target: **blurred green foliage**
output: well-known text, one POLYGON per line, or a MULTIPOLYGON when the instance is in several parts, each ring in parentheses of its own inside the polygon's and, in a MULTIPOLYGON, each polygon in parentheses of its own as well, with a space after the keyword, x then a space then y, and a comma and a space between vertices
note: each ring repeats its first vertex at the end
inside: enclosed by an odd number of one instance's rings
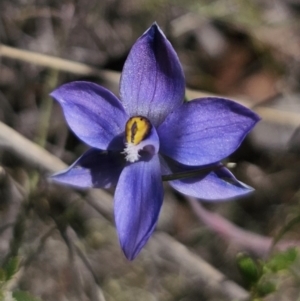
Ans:
POLYGON ((18 271, 19 265, 19 258, 17 257, 13 257, 8 260, 8 261, 4 266, 3 270, 3 274, 5 277, 4 279, 7 281, 11 279, 16 272, 18 271))
POLYGON ((260 260, 256 260, 252 258, 247 254, 241 253, 237 255, 237 264, 240 272, 244 280, 245 284, 250 290, 252 299, 257 301, 266 296, 276 291, 279 286, 282 282, 281 274, 283 273, 287 276, 295 277, 291 270, 291 266, 296 263, 299 258, 299 250, 295 248, 290 248, 288 250, 271 255, 269 259, 265 261, 260 260))
POLYGON ((7 290, 7 285, 8 287, 11 280, 12 282, 15 275, 18 271, 20 267, 20 261, 19 257, 12 257, 8 259, 8 260, 3 266, 3 268, 0 268, 0 301, 5 301, 9 300, 14 301, 12 300, 19 301, 40 301, 42 300, 33 296, 29 293, 24 291, 16 291, 12 293, 9 288, 7 290))
POLYGON ((12 297, 17 301, 41 301, 41 299, 34 297, 30 294, 28 292, 20 291, 15 291, 17 292, 13 292, 12 297))

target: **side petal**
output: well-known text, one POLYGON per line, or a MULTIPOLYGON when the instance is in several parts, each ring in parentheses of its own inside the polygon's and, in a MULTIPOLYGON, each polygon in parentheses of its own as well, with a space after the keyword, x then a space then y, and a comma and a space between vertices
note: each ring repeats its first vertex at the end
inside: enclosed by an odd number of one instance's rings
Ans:
MULTIPOLYGON (((208 167, 204 167, 202 172, 200 171, 197 176, 181 179, 169 181, 169 184, 176 190, 183 194, 198 198, 204 201, 215 201, 215 202, 228 200, 245 195, 253 191, 253 188, 237 180, 231 172, 220 164, 208 167)), ((197 167, 186 166, 171 162, 167 162, 161 157, 162 167, 165 174, 170 173, 187 171, 191 171, 197 167)))
POLYGON ((177 161, 187 165, 206 165, 218 162, 225 158, 235 151, 249 132, 260 119, 259 116, 249 109, 237 103, 230 100, 221 98, 210 97, 208 98, 198 99, 185 103, 180 107, 168 116, 158 129, 158 134, 160 138, 160 150, 163 154, 168 156, 177 161))
POLYGON ((115 191, 114 202, 115 220, 121 246, 126 257, 130 260, 134 259, 145 245, 155 228, 157 222, 163 199, 163 188, 161 179, 160 164, 157 154, 148 161, 139 161, 125 167, 121 174, 115 191))
POLYGON ((93 147, 101 149, 114 149, 114 138, 124 132, 125 124, 128 118, 121 103, 111 92, 96 84, 88 82, 73 82, 61 86, 50 94, 53 97, 61 104, 66 119, 73 132, 84 142, 93 147))
POLYGON ((92 148, 86 152, 75 162, 67 169, 61 172, 54 174, 51 178, 56 182, 71 185, 76 187, 85 188, 109 188, 116 185, 118 181, 118 179, 125 164, 124 156, 119 153, 102 151, 97 149, 92 148))
POLYGON ((163 33, 157 24, 153 24, 137 41, 133 46, 126 61, 121 75, 120 90, 121 99, 127 113, 131 116, 140 115, 146 117, 156 126, 160 124, 168 114, 182 103, 184 99, 185 89, 185 82, 183 72, 178 58, 172 46, 163 33))

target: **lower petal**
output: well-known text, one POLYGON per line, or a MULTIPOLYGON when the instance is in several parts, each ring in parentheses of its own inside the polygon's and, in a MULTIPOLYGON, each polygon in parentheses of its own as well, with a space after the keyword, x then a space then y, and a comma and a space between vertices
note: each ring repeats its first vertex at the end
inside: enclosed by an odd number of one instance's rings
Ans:
POLYGON ((92 187, 97 188, 109 188, 116 185, 122 170, 125 163, 123 157, 120 153, 108 152, 92 148, 86 152, 74 163, 67 169, 54 175, 51 177, 54 181, 82 188, 88 188, 92 187))
POLYGON ((161 178, 160 165, 158 156, 154 155, 149 161, 141 160, 132 164, 127 165, 121 173, 114 196, 115 220, 121 246, 125 255, 129 260, 133 260, 138 254, 146 243, 154 230, 157 222, 163 199, 163 188, 161 178))
MULTIPOLYGON (((183 194, 201 199, 205 201, 224 201, 245 195, 253 191, 253 188, 237 180, 231 172, 220 164, 203 168, 202 172, 197 172, 197 176, 190 177, 182 179, 174 180, 169 181, 169 184, 176 190, 183 194)), ((168 165, 162 158, 162 165, 165 175, 167 170, 174 173, 197 170, 202 167, 194 167, 181 165, 176 162, 172 163, 168 162, 168 165)))

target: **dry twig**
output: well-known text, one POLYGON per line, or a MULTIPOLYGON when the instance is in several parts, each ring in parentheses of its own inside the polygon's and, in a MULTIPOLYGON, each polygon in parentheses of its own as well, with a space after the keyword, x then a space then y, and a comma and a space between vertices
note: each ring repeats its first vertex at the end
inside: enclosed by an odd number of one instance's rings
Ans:
MULTIPOLYGON (((94 75, 102 79, 108 86, 113 87, 116 92, 118 90, 120 75, 118 72, 97 69, 89 65, 68 60, 52 56, 15 48, 0 44, 0 56, 18 60, 49 68, 81 75, 86 76, 94 75)), ((248 107, 252 107, 265 121, 276 124, 283 124, 289 126, 295 127, 300 125, 300 115, 297 113, 288 111, 284 111, 273 108, 269 108, 264 106, 255 106, 254 108, 252 103, 248 101, 239 99, 234 100, 248 107)), ((186 89, 186 95, 188 99, 192 99, 211 96, 213 95, 206 92, 196 90, 186 89)))
MULTIPOLYGON (((204 208, 197 199, 190 197, 186 197, 193 211, 200 220, 211 229, 222 237, 230 241, 235 243, 244 249, 255 253, 260 256, 264 257, 268 255, 272 248, 273 238, 260 235, 240 228, 233 224, 229 221, 218 214, 209 211, 204 208)), ((276 244, 276 249, 285 250, 293 246, 300 246, 300 241, 281 241, 276 244)))

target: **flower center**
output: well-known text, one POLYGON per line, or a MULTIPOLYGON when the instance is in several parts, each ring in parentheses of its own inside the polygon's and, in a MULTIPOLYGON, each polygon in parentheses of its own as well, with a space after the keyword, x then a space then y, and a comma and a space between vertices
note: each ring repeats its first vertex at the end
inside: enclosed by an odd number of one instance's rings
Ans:
POLYGON ((142 116, 134 116, 136 117, 132 117, 127 121, 125 129, 126 137, 126 141, 127 143, 131 143, 135 145, 139 144, 140 142, 146 138, 149 133, 151 129, 151 124, 148 119, 142 116))
POLYGON ((125 138, 126 140, 124 152, 126 160, 130 162, 134 162, 138 160, 140 158, 139 151, 146 145, 142 144, 144 143, 140 144, 149 134, 151 130, 152 126, 149 120, 146 118, 142 116, 134 116, 129 119, 126 124, 125 129, 125 138))

